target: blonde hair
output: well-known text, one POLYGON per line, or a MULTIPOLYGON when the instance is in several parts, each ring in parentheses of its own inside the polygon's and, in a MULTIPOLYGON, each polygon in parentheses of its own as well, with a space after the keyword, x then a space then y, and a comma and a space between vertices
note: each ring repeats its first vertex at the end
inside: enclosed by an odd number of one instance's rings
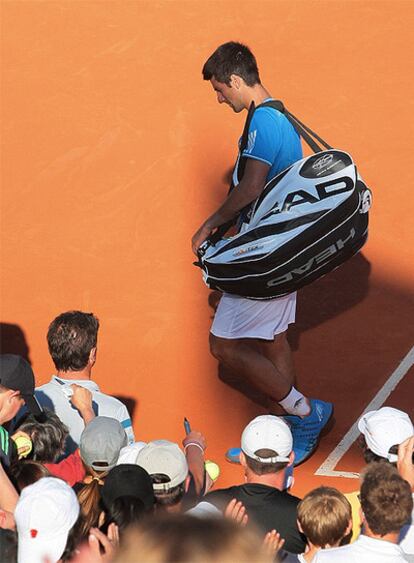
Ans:
POLYGON ((229 520, 216 518, 197 518, 186 515, 159 515, 155 518, 148 518, 136 527, 132 528, 126 533, 124 540, 112 563, 166 563, 172 561, 186 563, 226 563, 243 562, 270 563, 274 561, 273 556, 268 554, 263 547, 262 539, 254 531, 242 527, 229 520))
POLYGON ((349 502, 341 492, 334 488, 321 486, 308 493, 298 505, 298 520, 307 539, 314 545, 318 547, 333 546, 337 545, 346 535, 349 524, 352 517, 351 506, 349 502))
POLYGON ((81 490, 76 494, 79 502, 82 518, 81 535, 86 536, 91 528, 99 525, 99 518, 102 511, 100 504, 100 485, 103 485, 103 480, 107 475, 109 471, 102 472, 98 472, 86 465, 86 469, 89 474, 85 477, 84 482, 85 483, 81 490))

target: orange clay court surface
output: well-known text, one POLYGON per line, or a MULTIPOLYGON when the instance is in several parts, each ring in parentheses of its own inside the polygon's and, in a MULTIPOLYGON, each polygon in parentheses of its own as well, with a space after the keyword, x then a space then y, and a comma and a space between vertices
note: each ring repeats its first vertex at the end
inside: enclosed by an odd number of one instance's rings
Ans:
POLYGON ((192 266, 191 235, 227 193, 225 178, 236 156, 236 145, 245 118, 218 104, 209 84, 201 79, 201 65, 219 44, 234 39, 250 45, 258 60, 264 86, 334 146, 351 152, 374 195, 369 240, 362 253, 332 274, 300 292, 296 325, 291 332, 299 385, 303 392, 335 403, 335 422, 311 459, 295 471, 298 496, 318 484, 333 484, 345 491, 356 489, 358 481, 348 477, 363 465, 354 445, 353 424, 372 400, 374 409, 385 403, 414 414, 413 351, 413 202, 414 169, 412 159, 414 99, 412 70, 414 3, 410 1, 237 1, 227 0, 1 1, 2 28, 2 83, 1 315, 3 350, 27 353, 40 385, 54 372, 45 341, 48 323, 60 312, 77 308, 95 313, 101 320, 98 359, 93 376, 105 391, 130 400, 137 439, 183 439, 183 416, 208 437, 207 457, 218 462, 223 470, 218 485, 225 486, 243 479, 240 469, 223 461, 226 448, 238 445, 242 427, 263 409, 217 380, 217 366, 208 349, 208 332, 212 313, 200 272, 192 266))

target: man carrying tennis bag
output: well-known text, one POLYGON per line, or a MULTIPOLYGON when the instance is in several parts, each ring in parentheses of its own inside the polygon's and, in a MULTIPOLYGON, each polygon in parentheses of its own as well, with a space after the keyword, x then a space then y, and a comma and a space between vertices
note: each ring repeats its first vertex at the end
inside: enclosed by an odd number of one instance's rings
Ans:
MULTIPOLYGON (((274 412, 281 408, 288 414, 284 418, 290 424, 294 440, 295 464, 303 462, 315 449, 321 432, 332 414, 332 403, 307 398, 293 386, 295 375, 291 352, 286 336, 288 325, 295 321, 296 290, 332 269, 354 254, 365 242, 367 230, 367 210, 371 195, 359 177, 351 157, 342 151, 333 150, 315 134, 310 132, 328 150, 322 151, 305 126, 287 112, 281 103, 273 99, 261 83, 255 58, 247 47, 239 43, 229 42, 219 47, 209 58, 203 68, 203 78, 210 81, 217 94, 218 103, 227 103, 236 113, 249 110, 233 175, 232 187, 226 200, 203 224, 192 238, 192 245, 207 284, 223 292, 210 333, 210 346, 212 354, 237 377, 245 380, 267 396, 269 411, 274 412), (299 133, 317 154, 303 160, 299 133), (239 227, 237 236, 226 239, 222 238, 237 218, 239 227)), ((231 447, 226 456, 229 461, 238 462, 240 449, 231 447)))

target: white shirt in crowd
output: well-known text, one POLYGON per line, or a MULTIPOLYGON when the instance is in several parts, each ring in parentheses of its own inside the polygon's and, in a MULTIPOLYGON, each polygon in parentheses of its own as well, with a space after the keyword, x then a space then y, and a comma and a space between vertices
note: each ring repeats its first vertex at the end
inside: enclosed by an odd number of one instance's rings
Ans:
MULTIPOLYGON (((411 555, 411 561, 414 561, 414 510, 413 510, 410 523, 409 523, 401 529, 399 540, 399 544, 405 553, 411 555)), ((414 500, 414 493, 413 495, 413 502, 414 500)))
POLYGON ((69 436, 66 442, 66 454, 74 452, 79 445, 81 434, 84 428, 84 422, 79 413, 72 405, 70 401, 70 385, 75 384, 87 388, 92 394, 93 408, 97 416, 107 416, 118 420, 124 428, 127 435, 129 445, 134 442, 134 434, 130 417, 126 407, 122 402, 115 398, 100 392, 99 386, 91 380, 71 380, 53 376, 50 382, 36 388, 35 395, 40 404, 44 407, 56 413, 69 430, 69 436))
POLYGON ((398 562, 406 563, 408 560, 400 546, 387 541, 368 537, 364 535, 360 535, 354 543, 341 547, 322 550, 317 553, 312 562, 313 563, 400 563, 398 562))

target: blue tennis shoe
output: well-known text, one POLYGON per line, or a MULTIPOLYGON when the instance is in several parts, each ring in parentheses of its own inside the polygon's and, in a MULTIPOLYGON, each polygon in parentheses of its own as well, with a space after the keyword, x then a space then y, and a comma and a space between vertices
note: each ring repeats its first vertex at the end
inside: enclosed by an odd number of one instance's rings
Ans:
POLYGON ((293 415, 286 415, 282 417, 290 426, 293 438, 293 450, 295 454, 294 466, 298 465, 306 460, 314 451, 318 443, 321 432, 328 422, 333 412, 333 404, 315 399, 310 399, 311 411, 309 415, 303 418, 293 415))

